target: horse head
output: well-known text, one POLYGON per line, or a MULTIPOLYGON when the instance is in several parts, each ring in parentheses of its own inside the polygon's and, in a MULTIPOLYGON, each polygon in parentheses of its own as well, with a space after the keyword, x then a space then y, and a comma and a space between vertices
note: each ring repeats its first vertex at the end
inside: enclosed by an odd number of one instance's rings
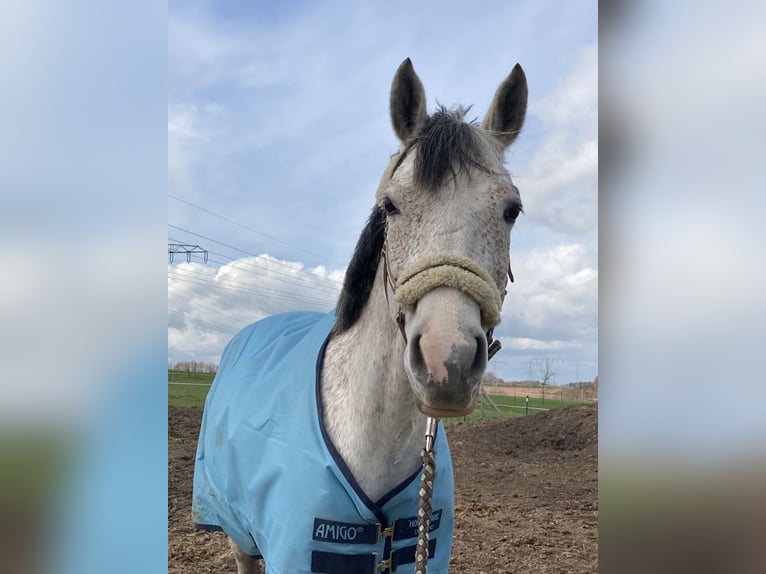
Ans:
POLYGON ((388 298, 392 317, 399 320, 406 340, 404 364, 419 410, 432 417, 459 416, 472 412, 487 363, 489 333, 500 321, 500 310, 509 273, 510 231, 522 209, 520 195, 504 165, 504 152, 516 138, 523 124, 527 102, 527 85, 524 73, 518 63, 499 88, 481 126, 464 121, 465 109, 440 109, 428 117, 423 86, 408 58, 399 67, 392 83, 390 108, 393 128, 402 145, 392 158, 376 194, 376 204, 385 214, 383 261, 392 297, 388 298))
POLYGON ((482 125, 464 121, 467 108, 441 108, 428 117, 424 88, 408 58, 398 68, 391 89, 390 111, 393 128, 400 141, 400 148, 392 157, 376 192, 376 204, 349 265, 339 303, 335 332, 343 332, 354 325, 364 309, 381 266, 391 318, 398 323, 405 340, 404 367, 419 410, 432 417, 450 417, 466 415, 474 409, 488 358, 488 343, 493 328, 500 322, 500 311, 510 270, 509 255, 511 229, 522 210, 520 195, 504 165, 504 154, 522 128, 528 102, 526 77, 518 63, 499 87, 482 125))

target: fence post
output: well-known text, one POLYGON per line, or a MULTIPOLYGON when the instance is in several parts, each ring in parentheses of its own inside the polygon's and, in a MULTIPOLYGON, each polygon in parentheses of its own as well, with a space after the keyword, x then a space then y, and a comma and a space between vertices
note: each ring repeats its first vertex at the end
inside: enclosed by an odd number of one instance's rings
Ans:
POLYGON ((525 416, 528 415, 528 407, 529 397, 527 394, 525 401, 525 416))

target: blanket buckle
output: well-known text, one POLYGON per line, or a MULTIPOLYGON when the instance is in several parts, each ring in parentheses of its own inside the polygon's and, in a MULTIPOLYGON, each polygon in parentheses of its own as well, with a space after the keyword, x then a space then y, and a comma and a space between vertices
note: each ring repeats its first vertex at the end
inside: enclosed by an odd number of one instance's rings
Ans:
POLYGON ((381 538, 393 537, 394 531, 395 520, 393 525, 384 529, 381 529, 381 525, 378 523, 378 535, 376 544, 380 543, 381 538))

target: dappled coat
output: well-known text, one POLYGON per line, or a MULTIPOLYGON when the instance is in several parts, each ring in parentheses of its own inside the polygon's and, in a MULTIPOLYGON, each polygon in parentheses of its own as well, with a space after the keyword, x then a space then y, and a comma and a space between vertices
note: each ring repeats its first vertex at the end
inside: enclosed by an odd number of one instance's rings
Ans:
MULTIPOLYGON (((376 502, 371 500, 362 491, 323 428, 319 376, 326 344, 336 313, 294 312, 267 318, 238 332, 223 352, 220 368, 206 400, 195 465, 192 520, 200 528, 224 530, 245 552, 253 556, 265 556, 269 573, 373 574, 382 562, 390 560, 391 571, 403 574, 414 572, 414 550, 417 539, 418 472, 376 502)), ((448 569, 454 521, 453 480, 452 466, 445 432, 439 423, 435 445, 437 466, 431 523, 429 573, 444 574, 448 569)))

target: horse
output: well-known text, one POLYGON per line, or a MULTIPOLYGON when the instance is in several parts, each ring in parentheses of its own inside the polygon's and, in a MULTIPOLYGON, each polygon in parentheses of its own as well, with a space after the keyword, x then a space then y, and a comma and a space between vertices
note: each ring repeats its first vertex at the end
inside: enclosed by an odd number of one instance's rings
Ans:
MULTIPOLYGON (((269 573, 414 573, 413 555, 423 432, 428 420, 465 416, 475 408, 487 362, 497 343, 493 339, 510 273, 510 233, 522 210, 521 196, 504 165, 505 153, 523 127, 527 103, 527 80, 518 63, 498 88, 482 124, 464 119, 469 107, 440 108, 428 115, 424 87, 408 57, 397 69, 390 90, 390 117, 400 148, 391 156, 376 193, 374 205, 350 260, 336 309, 328 314, 295 312, 266 318, 240 331, 227 346, 206 401, 195 464, 192 518, 197 528, 222 529, 228 535, 239 574, 260 573, 262 558, 269 573)), ((441 421, 435 431, 436 475, 429 526, 428 567, 436 574, 448 572, 454 522, 454 495, 451 459, 441 421)))

